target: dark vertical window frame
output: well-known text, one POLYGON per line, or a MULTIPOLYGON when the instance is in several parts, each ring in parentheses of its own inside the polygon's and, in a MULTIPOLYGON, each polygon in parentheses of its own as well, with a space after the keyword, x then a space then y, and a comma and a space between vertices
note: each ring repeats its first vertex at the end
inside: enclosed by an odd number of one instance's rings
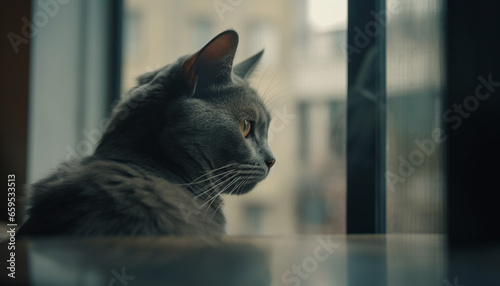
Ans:
MULTIPOLYGON (((1 203, 0 223, 5 227, 9 217, 7 201, 8 193, 7 182, 9 174, 15 174, 16 202, 16 222, 19 226, 22 219, 22 205, 23 189, 26 182, 27 157, 28 119, 29 103, 30 51, 30 41, 22 32, 24 24, 22 17, 30 19, 32 11, 32 1, 4 1, 0 10, 0 35, 1 39, 0 47, 0 170, 3 187, 0 189, 1 203), (28 42, 19 43, 17 53, 8 37, 9 33, 13 33, 23 38, 28 42)), ((0 280, 0 285, 28 285, 28 256, 25 248, 18 244, 16 251, 16 279, 8 278, 6 271, 2 271, 2 276, 0 280)), ((2 246, 2 258, 8 255, 6 242, 2 246)), ((4 262, 0 266, 6 267, 8 263, 4 262)))
MULTIPOLYGON (((385 47, 385 31, 386 25, 376 21, 374 14, 385 10, 385 0, 348 0, 348 22, 347 43, 348 67, 347 124, 346 152, 347 156, 347 234, 351 235, 360 234, 384 234, 386 230, 386 187, 385 183, 386 155, 386 138, 385 47), (365 44, 359 42, 359 33, 366 33, 366 29, 373 29, 376 24, 379 30, 366 38, 365 44)), ((347 264, 348 285, 366 285, 366 277, 371 277, 372 285, 387 285, 387 262, 385 258, 375 259, 370 253, 358 251, 354 248, 348 251, 347 264)), ((386 242, 385 238, 378 238, 374 242, 381 253, 385 252, 386 242)), ((352 236, 353 241, 363 241, 364 237, 352 236)))
MULTIPOLYGON (((0 146, 0 162, 1 178, 6 185, 8 174, 15 174, 16 196, 16 218, 20 223, 22 214, 19 210, 19 201, 22 196, 23 186, 26 182, 26 160, 28 128, 28 115, 30 48, 30 40, 22 31, 25 24, 21 19, 25 18, 30 19, 32 1, 8 1, 3 3, 0 12, 0 36, 2 37, 0 49, 0 146), (12 45, 9 34, 17 44, 16 48, 12 45), (17 42, 20 38, 27 42, 17 42)), ((0 220, 7 221, 8 217, 7 210, 7 188, 3 187, 0 191, 2 195, 2 211, 0 215, 0 220)))
MULTIPOLYGON (((88 59, 85 52, 80 52, 78 56, 78 64, 77 68, 80 79, 77 84, 76 94, 77 92, 76 109, 77 113, 75 117, 76 121, 75 123, 76 127, 76 130, 83 130, 85 127, 86 112, 85 108, 80 108, 86 106, 88 102, 87 94, 88 90, 87 85, 87 80, 89 76, 88 68, 85 64, 88 59)), ((77 40, 79 42, 79 46, 88 48, 87 44, 89 40, 89 28, 87 24, 89 13, 89 9, 88 5, 81 5, 79 12, 81 16, 79 19, 80 22, 78 26, 79 28, 77 40)))
POLYGON ((498 225, 500 193, 498 189, 498 176, 500 169, 500 90, 498 84, 500 80, 500 5, 499 1, 483 0, 474 1, 466 0, 447 1, 446 38, 446 88, 443 112, 454 109, 454 105, 465 105, 475 97, 478 98, 489 92, 491 96, 479 101, 477 109, 466 113, 470 113, 467 118, 460 116, 460 124, 455 120, 446 123, 446 166, 448 240, 451 248, 495 242, 500 243, 500 233, 498 225), (484 85, 490 79, 495 83, 484 85))
POLYGON ((112 82, 110 86, 110 99, 109 106, 115 101, 119 100, 121 96, 122 70, 123 62, 123 32, 124 26, 123 22, 124 18, 124 5, 123 0, 112 0, 111 3, 112 7, 111 9, 112 15, 110 15, 111 19, 111 29, 110 33, 112 40, 110 47, 110 57, 111 63, 110 68, 111 80, 112 82))
POLYGON ((470 111, 467 118, 459 116, 460 124, 455 120, 445 120, 447 140, 445 144, 447 203, 448 277, 458 277, 462 285, 494 285, 500 281, 500 274, 498 270, 500 234, 498 227, 500 193, 498 181, 500 170, 500 62, 500 2, 492 0, 454 0, 446 2, 446 88, 443 107, 443 115, 449 110, 454 110, 454 105, 465 105, 466 101, 472 102, 474 97, 479 98, 477 108, 470 111), (483 98, 487 92, 491 93, 488 98, 483 98))
POLYGON ((477 110, 465 111, 470 114, 465 118, 460 115, 460 123, 456 120, 450 120, 452 116, 444 116, 447 137, 446 146, 446 166, 448 240, 451 248, 495 242, 500 243, 500 232, 498 226, 500 194, 498 184, 498 175, 500 171, 500 82, 500 5, 499 1, 480 0, 476 1, 462 0, 447 1, 446 38, 446 88, 443 115, 449 110, 454 110, 454 105, 469 105, 475 98, 479 99, 477 110), (485 99, 478 98, 489 92, 490 96, 485 99), (488 84, 490 76, 493 83, 488 84))
POLYGON ((385 0, 348 0, 348 50, 348 86, 347 111, 347 234, 362 234, 385 233, 386 229, 385 162, 386 150, 386 116, 385 104, 386 100, 385 85, 385 25, 378 24, 378 32, 373 36, 368 36, 361 46, 359 33, 366 33, 366 29, 373 29, 373 23, 377 23, 372 14, 385 10, 385 0))

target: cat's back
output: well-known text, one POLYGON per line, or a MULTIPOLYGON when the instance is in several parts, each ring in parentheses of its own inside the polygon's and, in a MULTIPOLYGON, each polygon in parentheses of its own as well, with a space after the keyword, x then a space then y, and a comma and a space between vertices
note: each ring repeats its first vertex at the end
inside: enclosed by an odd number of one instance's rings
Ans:
MULTIPOLYGON (((154 175, 139 167, 120 162, 107 160, 85 160, 78 163, 67 164, 51 176, 33 185, 29 192, 26 224, 20 230, 19 234, 34 235, 42 234, 47 235, 144 235, 167 234, 200 234, 200 230, 206 229, 207 225, 201 217, 187 218, 185 213, 189 213, 189 208, 194 208, 193 195, 178 185, 172 183, 163 178, 154 175)), ((223 232, 223 227, 217 223, 220 217, 216 216, 212 222, 211 230, 223 232)))

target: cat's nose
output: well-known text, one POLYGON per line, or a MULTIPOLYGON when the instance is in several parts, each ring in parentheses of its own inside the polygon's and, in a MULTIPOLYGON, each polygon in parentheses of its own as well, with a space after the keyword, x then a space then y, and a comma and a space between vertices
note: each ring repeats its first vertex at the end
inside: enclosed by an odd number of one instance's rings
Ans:
POLYGON ((273 165, 274 165, 276 161, 275 159, 270 159, 272 160, 268 160, 266 163, 268 167, 269 170, 273 165))

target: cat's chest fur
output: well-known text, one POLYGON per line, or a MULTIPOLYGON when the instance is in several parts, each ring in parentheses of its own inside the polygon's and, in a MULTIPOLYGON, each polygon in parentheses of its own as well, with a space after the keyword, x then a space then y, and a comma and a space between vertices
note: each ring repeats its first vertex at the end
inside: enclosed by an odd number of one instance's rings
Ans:
POLYGON ((222 200, 218 197, 201 200, 182 186, 171 183, 165 179, 124 163, 109 161, 97 161, 89 163, 81 163, 77 165, 68 166, 53 176, 32 186, 32 200, 39 202, 28 209, 28 213, 46 213, 43 232, 48 234, 85 235, 214 235, 225 234, 225 219, 221 211, 222 200), (51 222, 58 222, 57 227, 51 228, 51 222))

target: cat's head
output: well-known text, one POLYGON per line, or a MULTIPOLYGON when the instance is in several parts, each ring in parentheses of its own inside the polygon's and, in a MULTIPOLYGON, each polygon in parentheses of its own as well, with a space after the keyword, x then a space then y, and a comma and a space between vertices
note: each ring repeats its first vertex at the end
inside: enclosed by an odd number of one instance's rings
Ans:
POLYGON ((275 164, 275 158, 268 144, 268 130, 271 119, 269 112, 255 90, 246 82, 262 55, 262 51, 233 67, 233 61, 238 43, 238 34, 230 29, 218 35, 200 50, 192 55, 181 57, 177 62, 139 77, 137 86, 130 91, 130 98, 119 105, 115 110, 108 129, 97 149, 96 154, 107 157, 104 153, 109 152, 122 159, 127 158, 167 172, 178 182, 187 183, 189 187, 197 193, 214 191, 225 193, 241 194, 247 192, 268 175, 270 168, 275 164))

